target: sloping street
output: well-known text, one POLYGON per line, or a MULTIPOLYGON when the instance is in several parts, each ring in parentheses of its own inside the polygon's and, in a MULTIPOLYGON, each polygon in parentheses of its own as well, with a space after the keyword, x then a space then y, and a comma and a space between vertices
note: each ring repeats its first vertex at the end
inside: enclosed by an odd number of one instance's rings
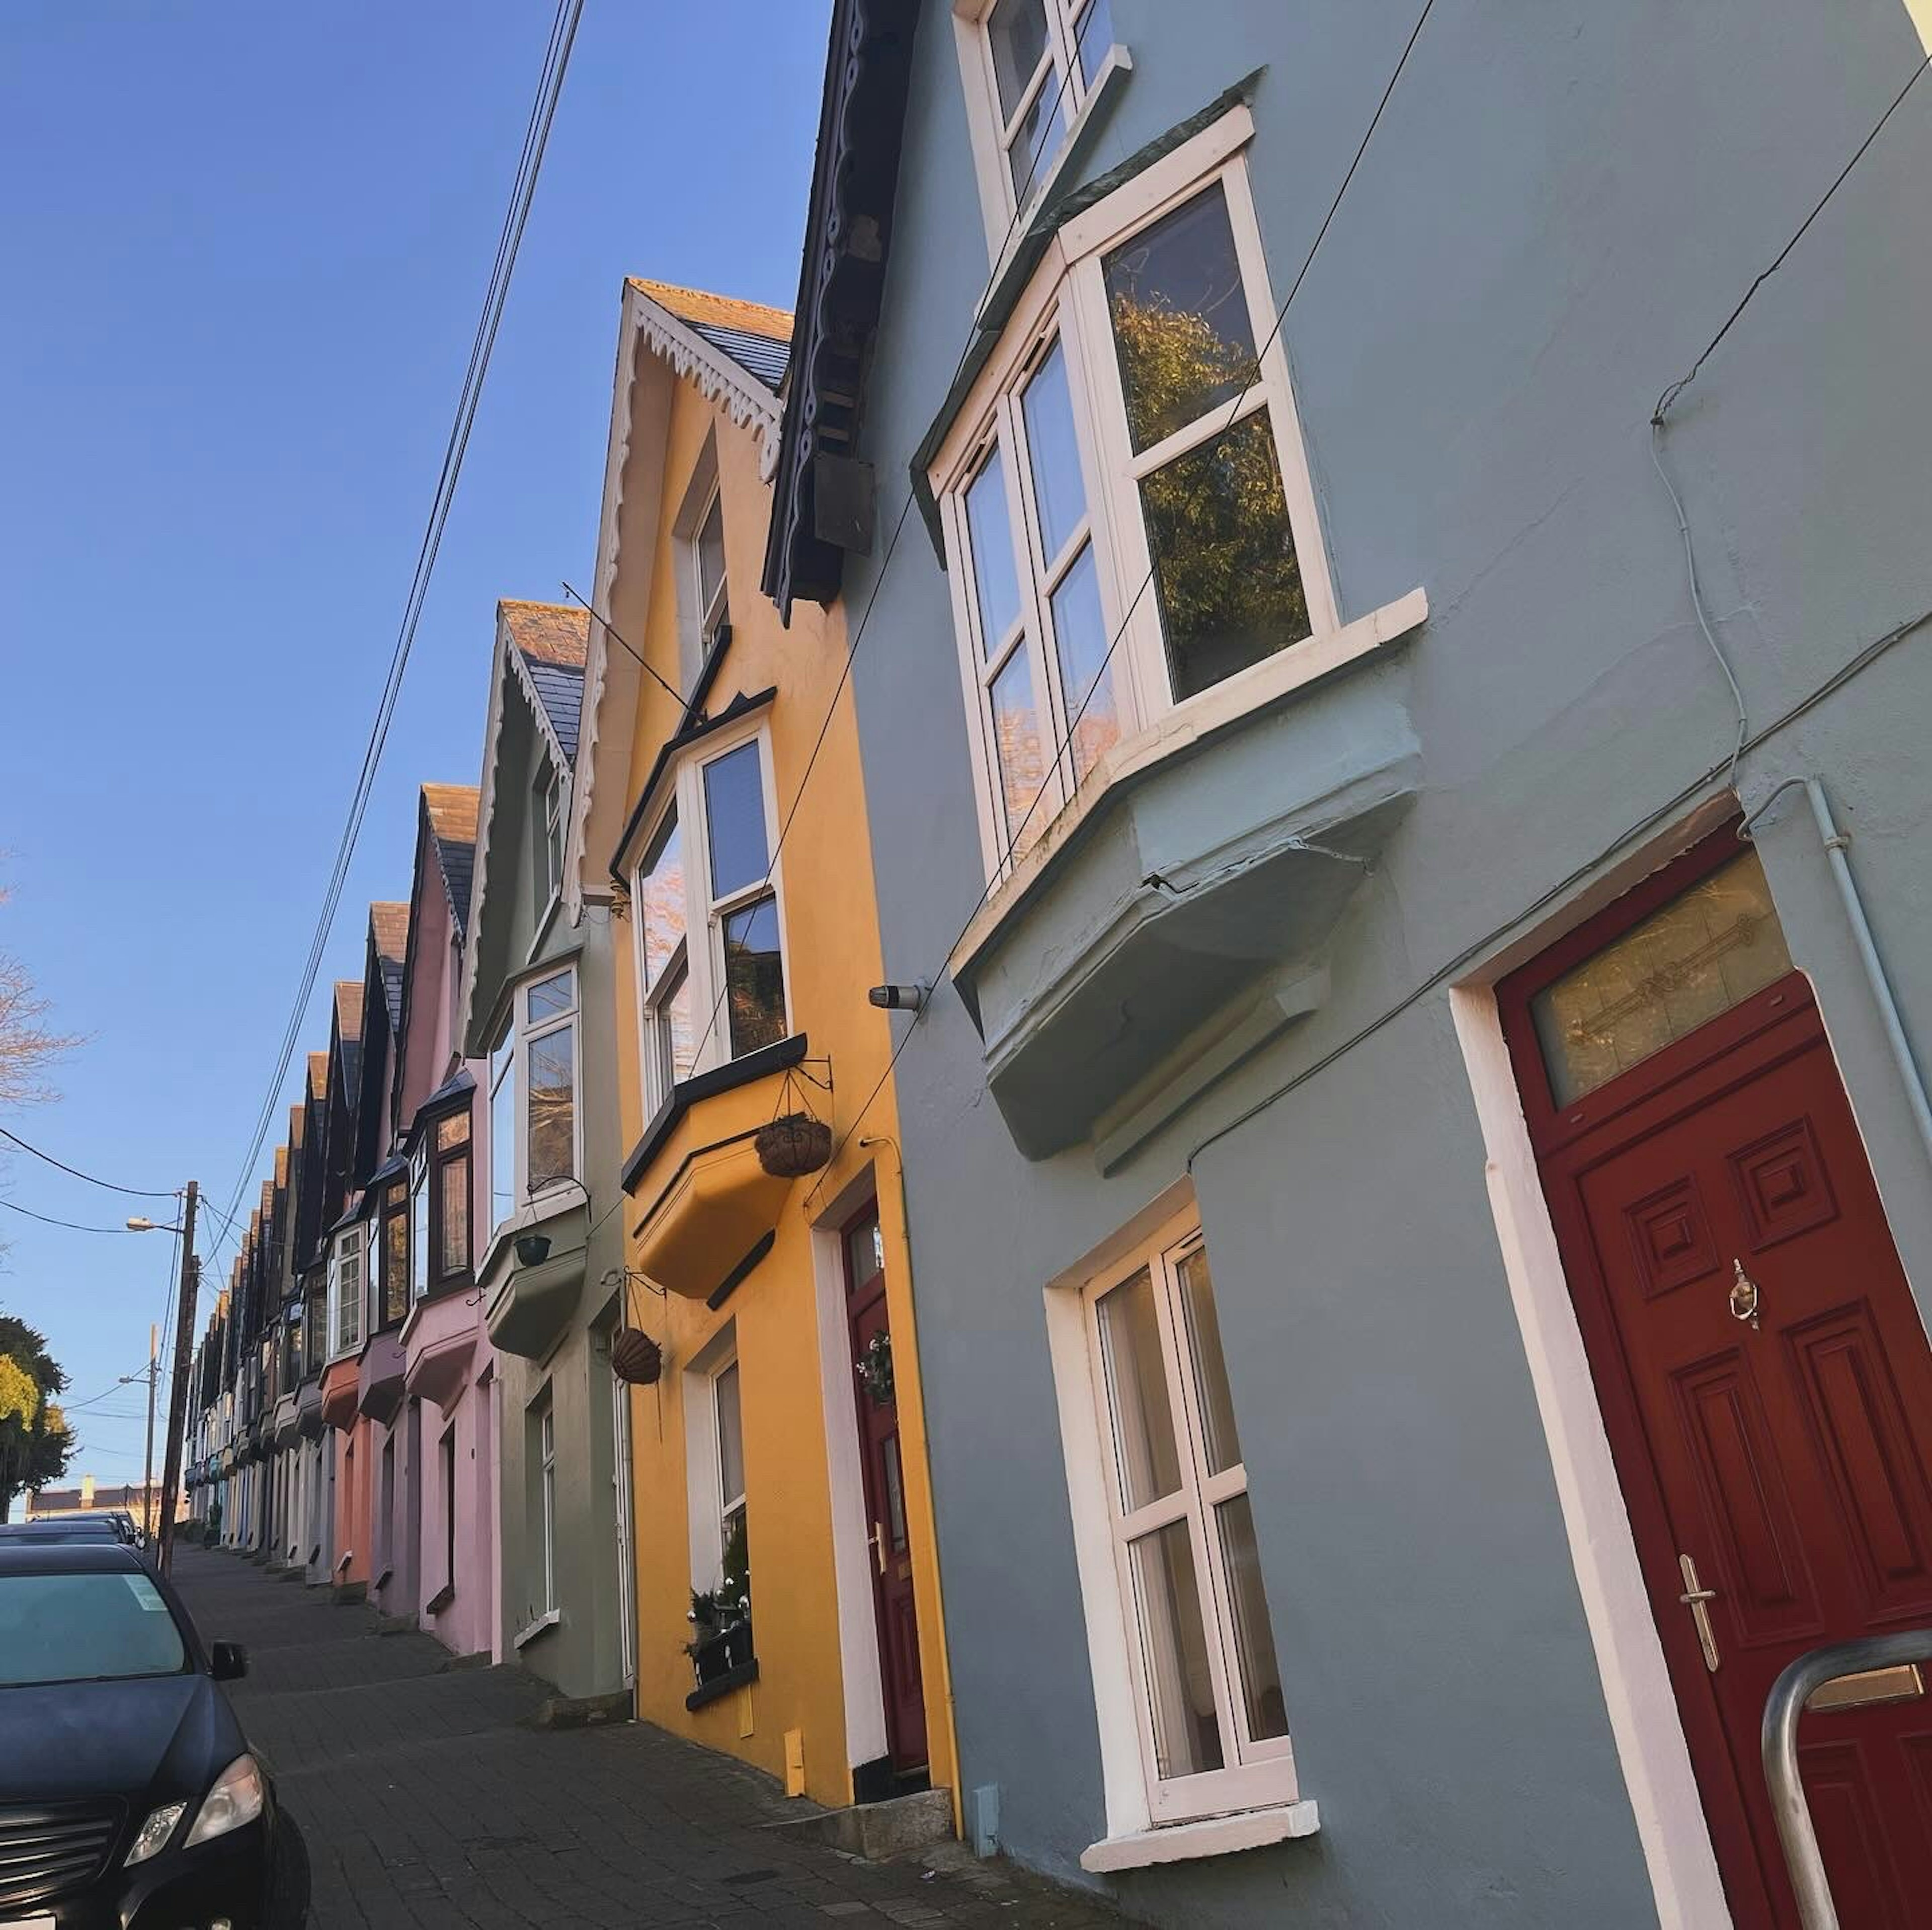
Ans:
POLYGON ((182 1548, 175 1577, 206 1638, 245 1644, 251 1670, 232 1690, 235 1707, 310 1848, 314 1930, 514 1929, 521 1926, 715 1926, 730 1930, 865 1930, 868 1923, 911 1930, 1099 1930, 1119 1920, 1105 1906, 1058 1891, 951 1843, 886 1863, 866 1863, 784 1825, 807 1812, 756 1770, 641 1725, 558 1732, 529 1726, 545 1687, 514 1668, 453 1668, 446 1650, 422 1634, 380 1632, 373 1611, 330 1605, 325 1591, 281 1582, 226 1554, 182 1548))

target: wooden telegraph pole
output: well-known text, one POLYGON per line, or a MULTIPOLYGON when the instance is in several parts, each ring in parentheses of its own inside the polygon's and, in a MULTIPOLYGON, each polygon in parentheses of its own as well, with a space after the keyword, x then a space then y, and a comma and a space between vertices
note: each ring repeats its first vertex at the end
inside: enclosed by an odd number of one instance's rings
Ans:
POLYGON ((178 1311, 168 1421, 158 1542, 159 1565, 164 1574, 170 1572, 175 1527, 175 1502, 180 1484, 198 1279, 198 1264, 194 1250, 198 1196, 197 1182, 190 1180, 185 1189, 178 1311))

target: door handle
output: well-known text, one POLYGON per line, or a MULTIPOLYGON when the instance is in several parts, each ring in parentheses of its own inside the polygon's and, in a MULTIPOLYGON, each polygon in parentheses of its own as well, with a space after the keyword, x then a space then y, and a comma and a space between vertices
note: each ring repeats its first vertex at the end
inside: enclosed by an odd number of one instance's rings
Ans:
POLYGON ((883 1524, 874 1521, 867 1539, 874 1554, 878 1574, 882 1578, 887 1574, 888 1563, 885 1533, 883 1524))
POLYGON ((1680 1554, 1679 1562, 1685 1590, 1678 1599, 1690 1609, 1707 1670, 1714 1674, 1721 1665, 1708 1605, 1717 1598, 1717 1591, 1701 1587, 1694 1560, 1689 1554, 1680 1554))

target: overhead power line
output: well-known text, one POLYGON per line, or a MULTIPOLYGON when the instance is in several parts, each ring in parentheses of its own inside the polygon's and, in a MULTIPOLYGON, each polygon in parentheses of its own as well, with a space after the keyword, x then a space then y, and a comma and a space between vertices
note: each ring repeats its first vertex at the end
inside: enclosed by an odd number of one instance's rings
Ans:
POLYGON ((42 1214, 4 1197, 0 1197, 0 1206, 43 1224, 88 1233, 126 1234, 132 1230, 124 1225, 94 1224, 76 1222, 42 1214))
POLYGON ((583 0, 559 0, 529 118, 479 319, 386 680, 273 1072, 225 1216, 231 1221, 239 1211, 275 1113, 333 926, 380 764, 456 489, 582 10, 583 0))
POLYGON ((94 1176, 65 1162, 40 1149, 4 1127, 0 1125, 0 1136, 35 1158, 74 1177, 102 1188, 136 1197, 151 1198, 175 1197, 178 1188, 146 1189, 132 1188, 94 1176))

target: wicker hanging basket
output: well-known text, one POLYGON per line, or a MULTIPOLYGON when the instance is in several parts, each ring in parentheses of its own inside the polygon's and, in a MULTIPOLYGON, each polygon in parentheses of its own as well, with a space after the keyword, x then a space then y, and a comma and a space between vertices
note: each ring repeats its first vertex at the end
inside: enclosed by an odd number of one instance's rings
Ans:
POLYGON ((619 1329, 612 1339, 610 1356, 613 1370, 620 1379, 632 1385, 648 1386, 658 1383, 662 1371, 663 1359, 660 1344, 640 1329, 627 1326, 619 1329))
POLYGON ((794 1179, 820 1170, 830 1161, 832 1137, 830 1125, 801 1111, 778 1116, 758 1130, 754 1146, 762 1168, 772 1176, 794 1179))

